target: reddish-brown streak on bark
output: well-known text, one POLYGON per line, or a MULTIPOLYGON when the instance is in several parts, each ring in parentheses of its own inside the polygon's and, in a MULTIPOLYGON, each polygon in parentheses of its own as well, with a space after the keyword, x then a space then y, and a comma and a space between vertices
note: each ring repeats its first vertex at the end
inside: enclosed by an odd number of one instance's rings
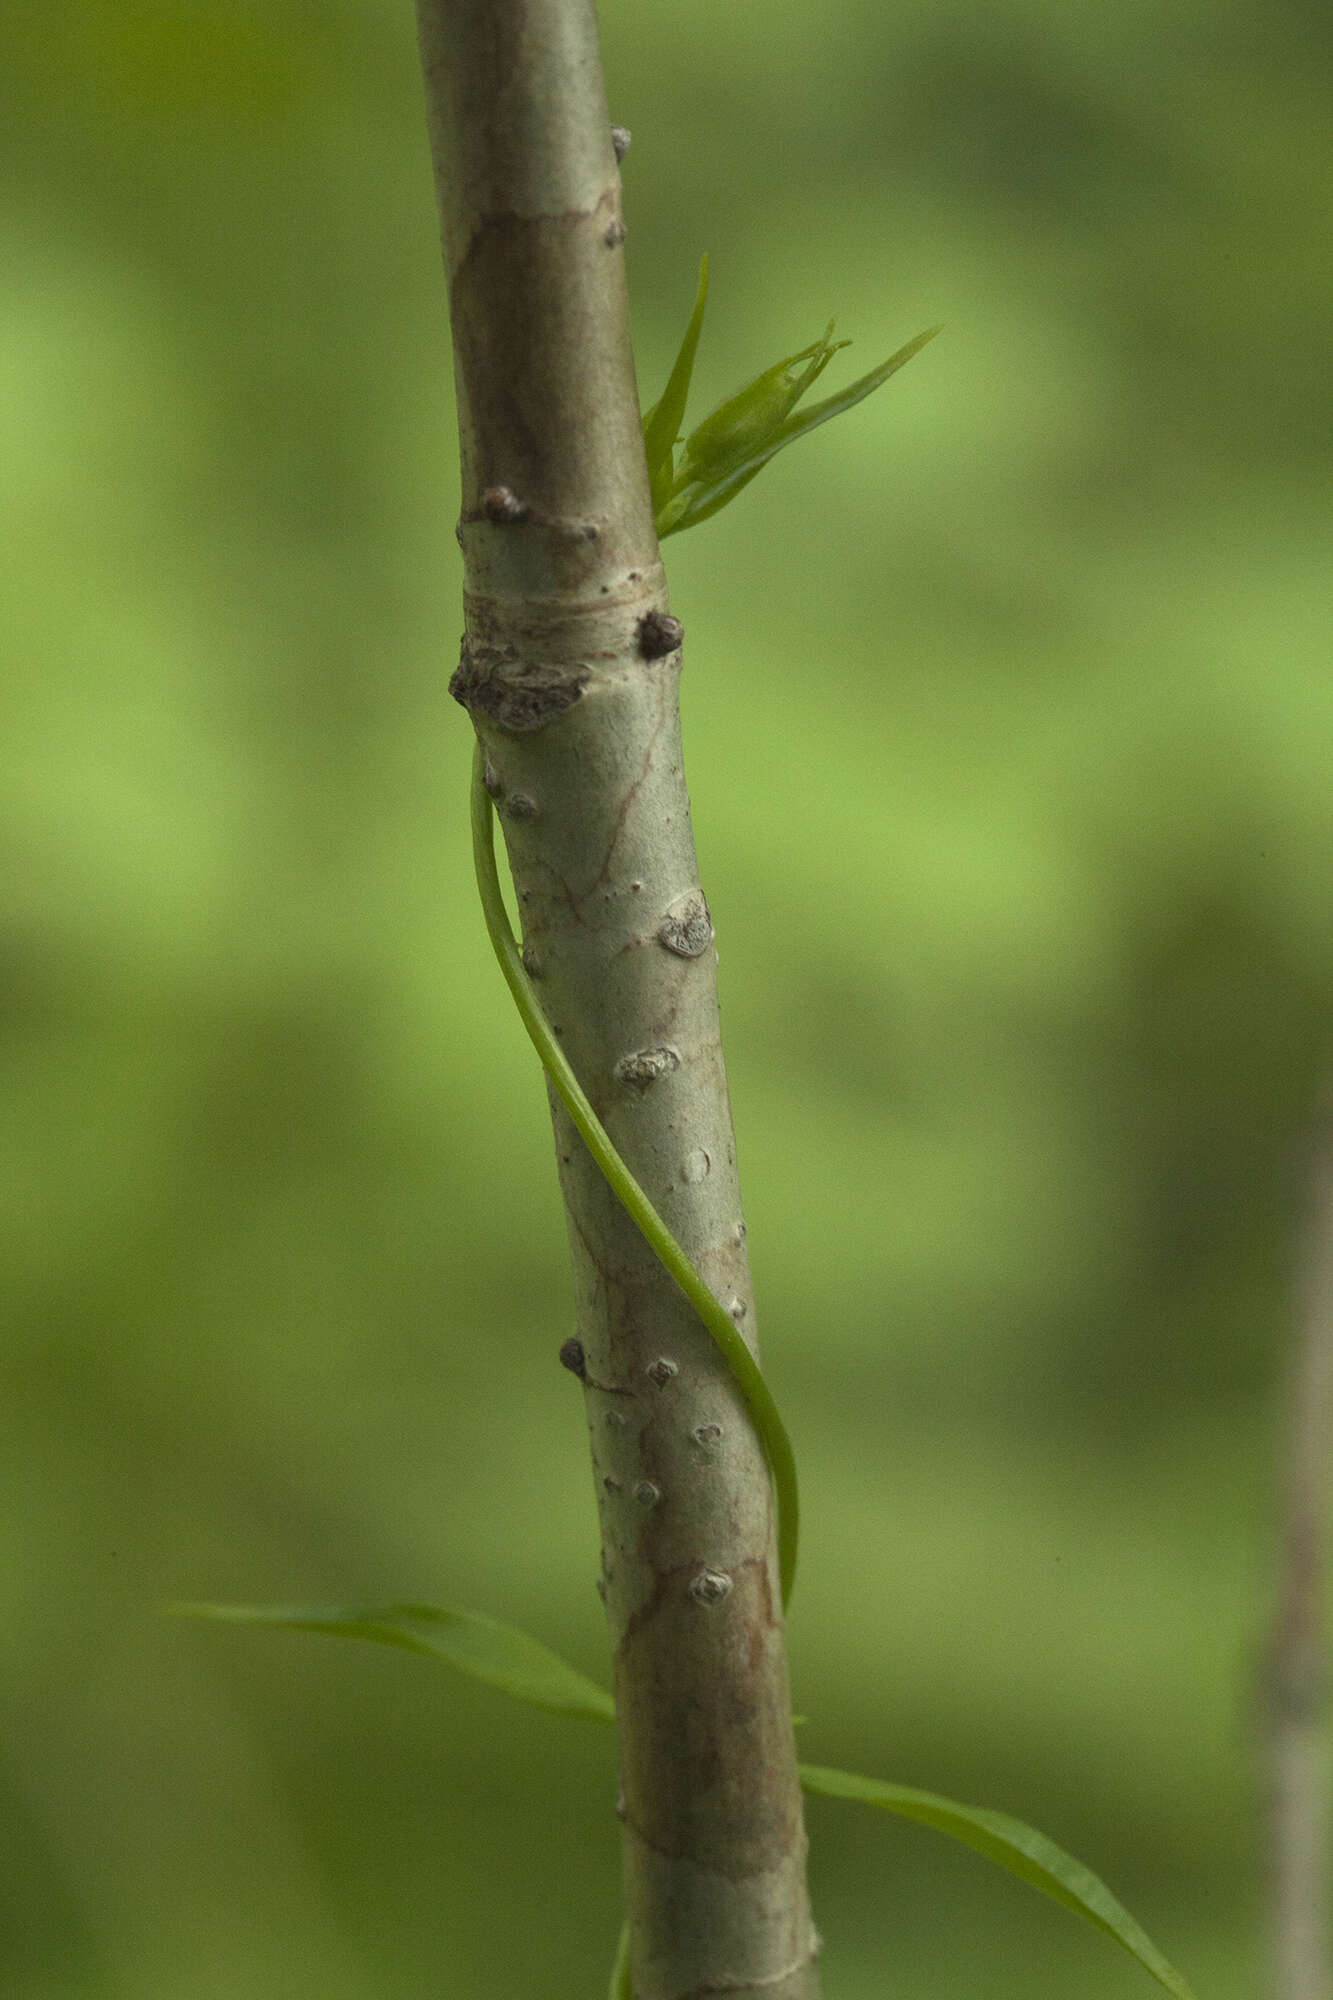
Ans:
POLYGON ((638 1393, 636 1389, 629 1386, 604 1383, 596 1380, 586 1373, 586 1364, 583 1378, 586 1388, 607 1395, 616 1396, 635 1397, 638 1393))
POLYGON ((533 858, 532 866, 533 872, 540 871, 546 877, 546 890, 552 901, 567 909, 573 922, 580 928, 586 928, 585 920, 579 909, 575 893, 553 867, 539 855, 533 858))
POLYGON ((693 1573, 693 1566, 686 1565, 679 1571, 655 1571, 652 1593, 627 1620, 617 1650, 618 1655, 623 1653, 645 1624, 651 1622, 667 1591, 672 1577, 677 1574, 688 1576, 693 1573))
MULTIPOLYGON (((583 1228, 580 1216, 572 1206, 567 1205, 566 1212, 569 1223, 578 1238, 596 1278, 609 1293, 612 1281, 601 1264, 586 1233, 583 1228)), ((554 1097, 553 1088, 550 1093, 554 1097)))
MULTIPOLYGON (((652 1593, 626 1623, 617 1652, 622 1654, 626 1648, 653 1619, 674 1579, 683 1578, 688 1582, 697 1572, 699 1565, 697 1561, 657 1572, 652 1593)), ((771 1588, 768 1580, 767 1565, 762 1559, 749 1558, 732 1566, 733 1577, 755 1570, 762 1572, 765 1594, 768 1601, 768 1620, 771 1625, 771 1588)), ((709 1616, 710 1612, 700 1609, 699 1616, 709 1616)))
MULTIPOLYGON (((538 855, 532 864, 545 873, 548 895, 566 909, 579 928, 587 928, 581 908, 608 879, 614 855, 630 809, 648 774, 652 761, 654 747, 666 720, 665 715, 659 715, 638 774, 632 781, 625 793, 611 833, 602 865, 587 889, 578 893, 538 855)), ((616 955, 621 955, 629 946, 622 946, 616 955)))
POLYGON ((477 227, 455 269, 454 284, 458 284, 465 276, 476 252, 486 247, 493 238, 503 239, 517 235, 526 235, 535 229, 568 229, 588 221, 616 202, 616 190, 611 187, 604 191, 594 208, 553 211, 533 216, 524 216, 512 211, 489 214, 477 227))
POLYGON ((656 744, 667 719, 664 712, 660 712, 648 742, 639 772, 626 790, 610 836, 602 866, 582 900, 591 895, 608 880, 616 848, 619 843, 630 808, 641 789, 651 767, 656 744))

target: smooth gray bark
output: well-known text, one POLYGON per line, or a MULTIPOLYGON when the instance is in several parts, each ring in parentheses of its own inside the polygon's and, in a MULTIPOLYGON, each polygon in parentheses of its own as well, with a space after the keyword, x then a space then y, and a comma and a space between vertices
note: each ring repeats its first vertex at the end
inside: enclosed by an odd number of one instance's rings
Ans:
MULTIPOLYGON (((754 1314, 718 1020, 712 927, 699 879, 681 760, 678 701, 681 654, 653 529, 627 323, 619 181, 604 98, 591 0, 417 0, 428 113, 449 288, 460 432, 466 630, 453 690, 468 708, 482 743, 521 911, 525 962, 573 1066, 618 1149, 752 1345, 754 1314)), ((817 1984, 767 1465, 725 1360, 603 1183, 557 1100, 551 1102, 574 1269, 577 1322, 602 1545, 601 1580, 615 1657, 625 1884, 636 2000, 683 2000, 702 1992, 816 2000, 817 1984)))

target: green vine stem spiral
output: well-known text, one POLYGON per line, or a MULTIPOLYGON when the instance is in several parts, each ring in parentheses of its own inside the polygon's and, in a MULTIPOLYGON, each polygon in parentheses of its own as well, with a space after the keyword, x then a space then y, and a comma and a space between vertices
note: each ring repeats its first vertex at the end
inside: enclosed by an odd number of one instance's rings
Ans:
POLYGON ((799 1509, 794 1451, 771 1392, 755 1360, 727 1312, 668 1229, 621 1158, 583 1090, 542 1011, 524 967, 503 900, 494 849, 492 802, 483 782, 484 759, 480 744, 476 745, 471 792, 471 822, 476 878, 491 943, 525 1028, 545 1070, 601 1174, 645 1240, 687 1298, 723 1356, 744 1397, 767 1459, 776 1497, 779 1569, 783 1610, 790 1600, 797 1560, 799 1509))

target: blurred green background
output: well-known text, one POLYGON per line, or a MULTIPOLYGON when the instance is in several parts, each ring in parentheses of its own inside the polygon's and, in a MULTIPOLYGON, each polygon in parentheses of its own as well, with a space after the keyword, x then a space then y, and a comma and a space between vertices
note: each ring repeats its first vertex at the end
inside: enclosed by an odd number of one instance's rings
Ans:
MULTIPOLYGON (((791 1640, 805 1755, 1012 1810, 1097 1867, 1209 2000, 1252 2000, 1261 1979, 1253 1666, 1269 1603, 1274 1396, 1289 1313, 1297 1144, 1325 1067, 1333 989, 1333 819, 1327 408, 1330 19, 1312 0, 963 4, 604 0, 610 108, 636 135, 624 172, 641 391, 657 395, 709 250, 713 293, 696 380, 701 409, 838 317, 831 390, 937 319, 947 332, 877 398, 781 458, 723 519, 667 545, 674 607, 687 623, 686 723, 698 838, 719 932, 726 1031, 766 1358, 804 1459, 807 1530, 791 1640)), ((456 1601, 526 1625, 599 1679, 607 1668, 579 1395, 555 1361, 569 1322, 566 1256, 540 1079, 485 944, 466 849, 467 723, 445 692, 461 622, 450 360, 410 6, 378 0, 77 0, 56 10, 20 0, 1 15, 5 1112, 0 1420, 0 1991, 10 2000, 585 2000, 603 1990, 618 1921, 611 1744, 387 1651, 159 1621, 166 1597, 456 1601)), ((926 1832, 816 1801, 808 1815, 829 2000, 1130 2000, 1153 1989, 1132 1961, 1014 1882, 926 1832)))

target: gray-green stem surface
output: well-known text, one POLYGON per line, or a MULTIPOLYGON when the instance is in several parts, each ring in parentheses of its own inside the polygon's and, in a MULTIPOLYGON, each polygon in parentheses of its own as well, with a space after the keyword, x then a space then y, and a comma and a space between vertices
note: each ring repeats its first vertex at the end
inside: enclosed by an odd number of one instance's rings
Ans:
POLYGON ((786 1612, 794 1580, 799 1538, 799 1496, 793 1448, 765 1378, 734 1319, 687 1258, 612 1144, 544 1015, 509 922, 494 856, 492 803, 487 790, 484 753, 477 744, 472 791, 472 831, 477 880, 488 931, 501 968, 529 1036, 554 1088, 605 1181, 712 1335, 742 1391, 769 1462, 778 1506, 778 1550, 782 1608, 786 1612))
MULTIPOLYGON (((592 7, 583 0, 419 0, 421 43, 450 296, 460 427, 466 635, 454 688, 475 722, 519 900, 525 965, 560 1042, 614 1146, 754 1351, 754 1314, 719 1033, 711 924, 699 880, 681 762, 678 697, 681 657, 654 535, 627 329, 619 187, 601 81, 592 7)), ((601 1583, 614 1651, 622 1797, 624 1877, 637 2000, 680 2000, 708 1989, 778 2000, 815 2000, 817 1984, 804 1874, 804 1838, 788 1695, 772 1492, 761 1442, 725 1356, 628 1217, 553 1096, 552 1111, 574 1269, 576 1316, 602 1542, 601 1583)))

